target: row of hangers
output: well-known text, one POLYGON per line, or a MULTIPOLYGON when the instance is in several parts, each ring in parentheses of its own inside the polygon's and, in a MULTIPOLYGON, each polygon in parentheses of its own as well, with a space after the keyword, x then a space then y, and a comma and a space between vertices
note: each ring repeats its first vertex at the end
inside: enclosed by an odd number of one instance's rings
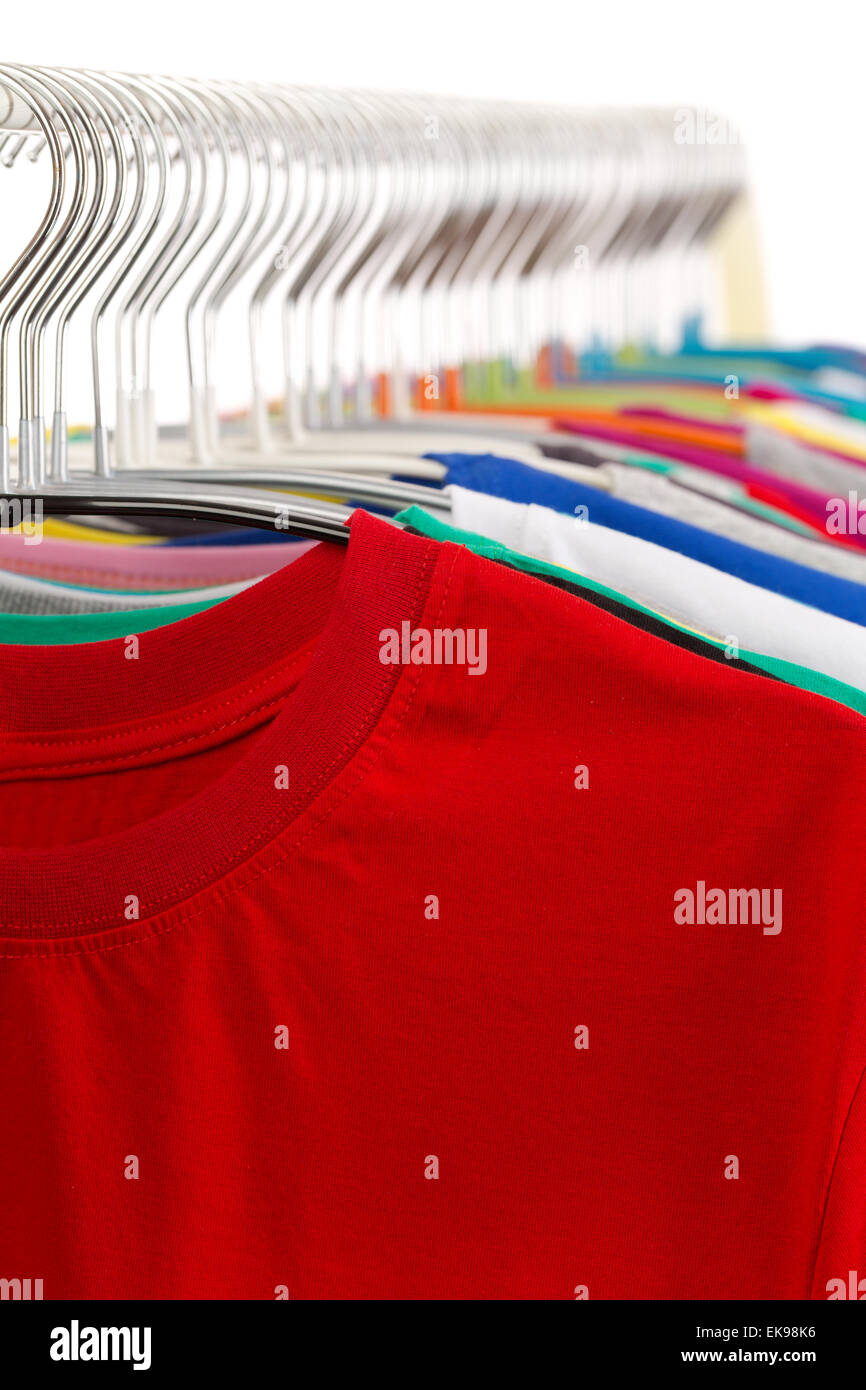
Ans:
POLYGON ((430 388, 454 408, 452 381, 470 370, 479 388, 496 365, 527 366, 549 345, 617 347, 634 339, 664 344, 707 306, 709 242, 744 182, 739 145, 677 140, 676 112, 593 112, 417 95, 321 90, 0 64, 0 161, 11 168, 21 159, 51 166, 51 182, 41 222, 0 283, 0 492, 40 502, 46 514, 185 515, 285 529, 291 535, 346 540, 346 506, 287 494, 306 490, 398 509, 416 502, 448 509, 447 497, 428 486, 443 469, 422 455, 447 447, 501 452, 551 468, 520 424, 420 409, 430 388), (250 409, 241 420, 220 416, 217 347, 228 299, 243 303, 248 339, 250 409), (160 430, 155 365, 169 303, 182 325, 189 397, 188 425, 160 430), (92 422, 70 432, 65 404, 65 363, 73 331, 88 333, 92 377, 92 422), (10 340, 17 336, 19 426, 14 452, 9 424, 10 340), (46 442, 47 343, 54 346, 50 443, 46 442), (114 429, 105 420, 111 384, 116 404, 114 429), (283 404, 276 415, 268 403, 272 381, 283 404))

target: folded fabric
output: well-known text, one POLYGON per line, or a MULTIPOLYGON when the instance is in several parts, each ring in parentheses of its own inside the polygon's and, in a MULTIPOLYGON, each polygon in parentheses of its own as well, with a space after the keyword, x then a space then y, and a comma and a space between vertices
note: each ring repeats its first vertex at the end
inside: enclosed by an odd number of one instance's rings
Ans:
POLYGON ((446 483, 522 503, 537 503, 574 517, 580 508, 596 524, 652 542, 752 584, 859 625, 866 625, 866 586, 833 575, 825 574, 610 495, 602 490, 496 456, 436 455, 447 468, 446 483))
POLYGON ((514 549, 571 569, 626 593, 642 603, 731 646, 737 645, 812 668, 866 691, 866 629, 764 589, 635 536, 534 505, 527 506, 449 486, 455 526, 488 535, 514 549))

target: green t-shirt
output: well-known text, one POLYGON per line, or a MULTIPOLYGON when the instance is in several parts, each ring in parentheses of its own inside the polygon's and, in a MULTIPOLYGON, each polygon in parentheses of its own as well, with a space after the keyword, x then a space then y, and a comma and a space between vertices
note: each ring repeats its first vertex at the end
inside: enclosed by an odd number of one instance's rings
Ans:
POLYGON ((0 644, 33 645, 63 645, 98 642, 145 632, 207 610, 222 600, 215 599, 191 604, 172 604, 140 610, 63 614, 34 614, 0 613, 0 644))

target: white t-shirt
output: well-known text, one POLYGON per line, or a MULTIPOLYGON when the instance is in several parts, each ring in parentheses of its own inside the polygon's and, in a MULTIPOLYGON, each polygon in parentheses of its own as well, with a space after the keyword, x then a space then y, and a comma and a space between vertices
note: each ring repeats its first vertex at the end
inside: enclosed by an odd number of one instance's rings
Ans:
POLYGON ((812 668, 866 691, 866 628, 759 587, 648 541, 537 505, 523 505, 450 485, 453 524, 460 529, 480 533, 515 550, 574 571, 607 586, 680 623, 723 642, 812 668))

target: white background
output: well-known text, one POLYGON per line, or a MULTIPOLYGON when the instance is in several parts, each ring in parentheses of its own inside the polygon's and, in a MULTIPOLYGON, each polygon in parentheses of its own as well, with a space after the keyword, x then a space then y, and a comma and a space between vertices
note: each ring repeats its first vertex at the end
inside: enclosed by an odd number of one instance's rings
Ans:
MULTIPOLYGON (((588 4, 545 0, 335 0, 235 0, 151 0, 137 5, 133 0, 6 0, 0 28, 3 60, 202 76, 274 79, 294 83, 402 88, 433 92, 560 101, 575 105, 655 105, 698 108, 726 115, 739 128, 747 150, 759 219, 773 335, 787 344, 832 340, 866 348, 866 291, 864 263, 864 20, 853 4, 830 0, 806 7, 769 0, 730 0, 712 5, 694 0, 588 4)), ((2 180, 0 196, 7 198, 17 170, 2 180)), ((80 361, 81 398, 86 404, 84 358, 80 361)))
POLYGON ((5 0, 0 33, 5 60, 342 85, 364 85, 593 104, 650 104, 707 107, 725 114, 739 126, 748 149, 761 222, 773 329, 785 342, 841 340, 866 347, 864 92, 866 85, 866 12, 856 0, 801 4, 794 0, 703 0, 621 0, 617 3, 545 0, 262 0, 148 0, 138 5, 129 0, 5 0))

